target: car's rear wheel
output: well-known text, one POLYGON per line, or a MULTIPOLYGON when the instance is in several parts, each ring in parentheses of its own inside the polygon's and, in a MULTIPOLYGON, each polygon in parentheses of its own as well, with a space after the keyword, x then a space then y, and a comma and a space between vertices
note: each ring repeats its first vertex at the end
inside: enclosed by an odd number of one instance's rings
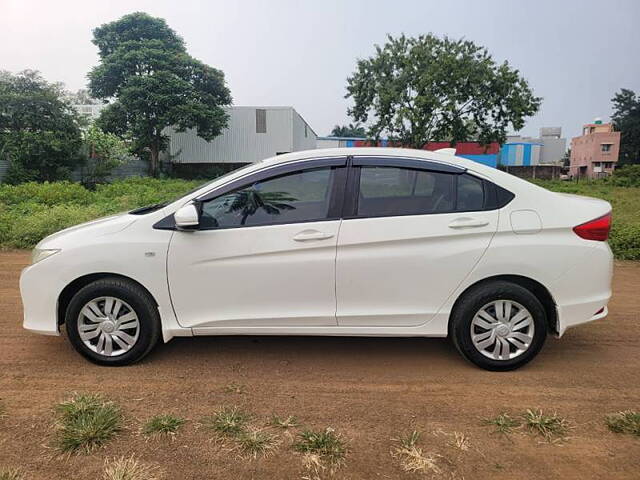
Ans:
POLYGON ((453 341, 459 352, 468 360, 485 369, 495 371, 504 371, 516 369, 532 360, 543 346, 547 333, 547 321, 544 308, 536 296, 522 286, 504 281, 497 281, 480 285, 468 291, 456 306, 452 314, 450 332, 453 341))
POLYGON ((131 364, 143 358, 156 344, 160 335, 160 323, 157 308, 152 298, 138 285, 128 280, 115 277, 109 277, 94 281, 81 289, 71 299, 66 312, 65 320, 68 337, 76 350, 94 363, 116 366, 131 364))

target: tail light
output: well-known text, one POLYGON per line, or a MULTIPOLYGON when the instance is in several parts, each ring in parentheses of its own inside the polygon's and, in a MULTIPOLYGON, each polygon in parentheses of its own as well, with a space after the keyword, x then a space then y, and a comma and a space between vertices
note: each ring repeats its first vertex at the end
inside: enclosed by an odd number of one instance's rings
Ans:
POLYGON ((580 237, 587 240, 606 241, 608 238, 611 227, 612 219, 612 214, 610 212, 603 216, 577 226, 573 228, 573 231, 580 237))

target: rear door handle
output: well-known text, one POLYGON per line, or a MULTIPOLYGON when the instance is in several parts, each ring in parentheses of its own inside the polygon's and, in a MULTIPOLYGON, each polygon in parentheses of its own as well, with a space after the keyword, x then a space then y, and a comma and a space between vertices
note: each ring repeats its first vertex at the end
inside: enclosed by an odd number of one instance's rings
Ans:
POLYGON ((454 229, 476 228, 485 226, 489 224, 489 221, 484 219, 480 219, 468 217, 462 217, 456 219, 449 223, 448 227, 454 229))
POLYGON ((332 233, 328 233, 315 230, 305 230, 300 232, 293 237, 293 240, 300 242, 329 239, 335 235, 332 233))

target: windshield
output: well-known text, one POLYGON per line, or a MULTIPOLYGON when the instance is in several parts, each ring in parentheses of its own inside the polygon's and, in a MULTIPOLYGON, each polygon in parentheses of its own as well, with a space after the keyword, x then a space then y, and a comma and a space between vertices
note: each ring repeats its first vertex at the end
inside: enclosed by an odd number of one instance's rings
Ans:
POLYGON ((184 197, 187 197, 193 194, 197 191, 213 183, 224 179, 225 178, 237 173, 241 170, 248 168, 255 164, 249 164, 245 166, 231 171, 223 175, 203 183, 187 192, 179 195, 169 201, 143 206, 130 211, 129 214, 140 215, 151 213, 160 209, 167 205, 176 201, 184 197))

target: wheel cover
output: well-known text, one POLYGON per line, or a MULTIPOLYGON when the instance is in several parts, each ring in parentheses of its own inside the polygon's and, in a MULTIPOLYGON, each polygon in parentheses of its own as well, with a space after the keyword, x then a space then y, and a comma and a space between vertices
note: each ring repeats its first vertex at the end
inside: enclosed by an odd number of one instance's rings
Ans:
POLYGON ((520 356, 530 348, 535 334, 535 327, 532 315, 523 305, 511 300, 495 300, 485 305, 476 312, 470 326, 470 332, 473 345, 482 355, 493 360, 509 360, 520 356))
POLYGON ((129 351, 137 343, 140 332, 140 322, 137 314, 129 304, 119 298, 108 296, 102 296, 94 299, 86 303, 78 315, 78 333, 85 346, 97 354, 109 357, 114 357, 122 355, 129 351))

